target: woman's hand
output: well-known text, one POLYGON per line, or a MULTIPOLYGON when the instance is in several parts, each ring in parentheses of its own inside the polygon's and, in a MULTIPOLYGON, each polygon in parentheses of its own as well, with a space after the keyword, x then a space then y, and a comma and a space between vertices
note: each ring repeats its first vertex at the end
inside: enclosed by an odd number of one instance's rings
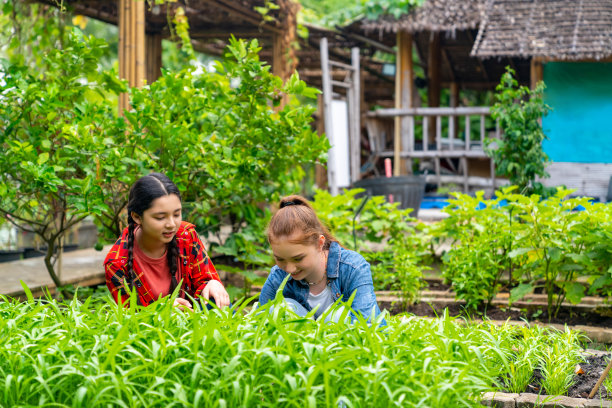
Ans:
POLYGON ((217 306, 220 308, 227 306, 229 306, 229 296, 227 292, 223 286, 220 281, 214 280, 210 280, 204 288, 201 294, 201 296, 207 299, 213 298, 217 306))
POLYGON ((191 304, 188 300, 180 298, 176 298, 173 305, 174 307, 178 307, 180 310, 184 311, 187 309, 193 312, 193 309, 191 304))

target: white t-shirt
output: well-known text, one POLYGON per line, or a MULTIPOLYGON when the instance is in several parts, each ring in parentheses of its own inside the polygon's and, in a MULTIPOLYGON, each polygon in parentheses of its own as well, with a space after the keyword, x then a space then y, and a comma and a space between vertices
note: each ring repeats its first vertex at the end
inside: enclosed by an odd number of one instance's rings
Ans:
POLYGON ((315 313, 315 318, 319 318, 320 315, 324 312, 334 303, 332 293, 330 287, 326 286, 324 290, 320 294, 314 295, 309 292, 307 301, 313 310, 317 306, 319 306, 318 310, 315 313))

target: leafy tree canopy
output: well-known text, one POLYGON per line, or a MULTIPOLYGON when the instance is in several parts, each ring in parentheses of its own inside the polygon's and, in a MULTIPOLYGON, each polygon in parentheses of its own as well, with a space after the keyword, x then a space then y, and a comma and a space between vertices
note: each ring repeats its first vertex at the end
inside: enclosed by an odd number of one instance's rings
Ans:
POLYGON ((341 26, 361 18, 375 20, 383 16, 390 16, 396 19, 407 13, 413 8, 422 4, 424 0, 361 0, 357 1, 353 0, 298 0, 303 7, 302 16, 305 22, 312 23, 329 27, 341 26))

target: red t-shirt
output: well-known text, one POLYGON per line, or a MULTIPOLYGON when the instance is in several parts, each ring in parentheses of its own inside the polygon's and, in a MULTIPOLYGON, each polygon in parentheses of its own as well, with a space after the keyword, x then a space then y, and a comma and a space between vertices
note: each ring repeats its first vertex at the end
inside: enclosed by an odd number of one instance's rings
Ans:
POLYGON ((133 253, 134 259, 138 264, 142 270, 144 279, 147 283, 151 294, 156 300, 160 295, 165 296, 170 294, 171 277, 167 259, 167 250, 161 258, 151 258, 144 253, 135 240, 133 248, 133 253))
MULTIPOLYGON (((177 277, 177 282, 183 282, 179 294, 183 298, 185 293, 195 298, 199 297, 202 291, 210 280, 221 281, 197 233, 193 224, 183 221, 176 235, 179 252, 177 277)), ((128 299, 127 291, 124 286, 126 283, 125 279, 129 249, 128 244, 128 228, 126 227, 121 236, 115 243, 107 255, 104 262, 106 283, 115 300, 121 299, 125 303, 128 299)), ((157 300, 150 289, 149 283, 145 278, 139 262, 133 262, 134 286, 138 294, 138 301, 140 305, 146 306, 157 300)))

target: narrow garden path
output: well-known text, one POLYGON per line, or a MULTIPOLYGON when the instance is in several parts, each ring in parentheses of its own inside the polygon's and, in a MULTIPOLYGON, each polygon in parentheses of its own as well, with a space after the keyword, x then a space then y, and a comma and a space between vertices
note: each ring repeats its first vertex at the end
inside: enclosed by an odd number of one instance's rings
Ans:
MULTIPOLYGON (((0 263, 0 294, 17 297, 23 296, 24 292, 20 281, 24 282, 31 290, 35 297, 42 296, 44 287, 48 287, 52 293, 55 287, 46 269, 43 256, 16 261, 0 263)), ((66 284, 72 284, 76 286, 89 286, 104 283, 104 276, 103 261, 111 245, 98 252, 92 248, 72 251, 64 253, 62 257, 62 281, 66 284)))

